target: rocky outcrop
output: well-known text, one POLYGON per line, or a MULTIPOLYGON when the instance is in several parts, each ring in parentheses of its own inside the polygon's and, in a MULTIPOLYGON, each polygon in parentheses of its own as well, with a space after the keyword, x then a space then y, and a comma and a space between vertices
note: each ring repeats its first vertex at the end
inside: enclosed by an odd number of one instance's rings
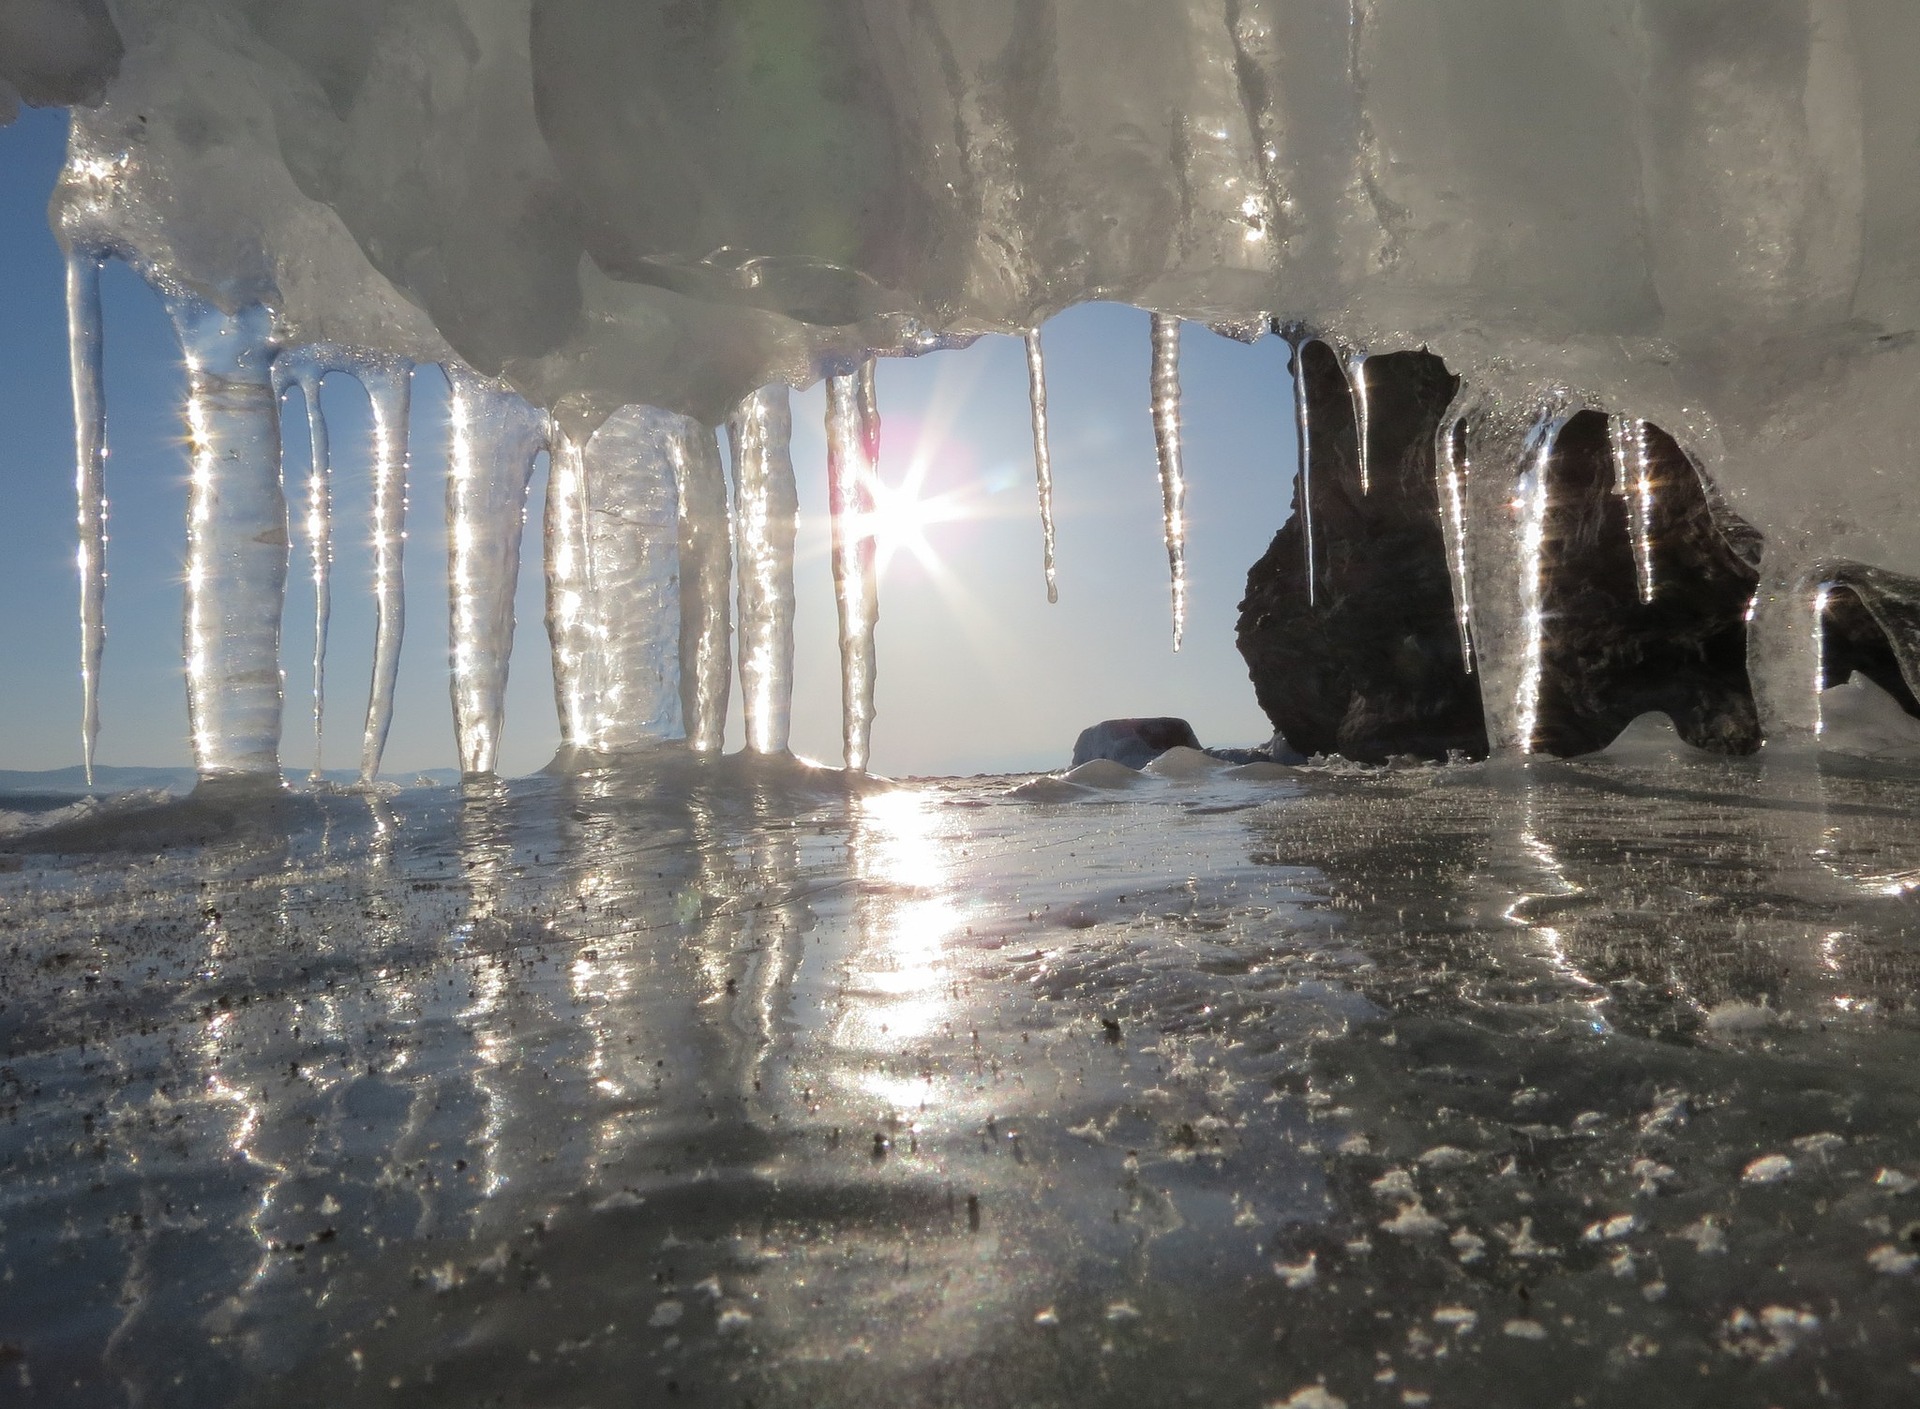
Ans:
POLYGON ((1300 479, 1291 516, 1251 572, 1240 610, 1237 639, 1263 710, 1286 741, 1304 754, 1331 753, 1374 763, 1402 753, 1438 759, 1456 750, 1477 758, 1487 751, 1487 739, 1478 689, 1461 656, 1434 473, 1434 437, 1458 384, 1440 359, 1423 352, 1396 353, 1367 360, 1369 489, 1362 491, 1355 412, 1340 362, 1324 343, 1303 346, 1312 447, 1310 457, 1315 579, 1310 606, 1300 479))
POLYGON ((1167 750, 1178 747, 1200 750, 1200 744, 1189 722, 1177 717, 1144 718, 1107 720, 1083 730, 1076 741, 1072 761, 1074 767, 1096 760, 1111 760, 1135 769, 1142 768, 1167 750))

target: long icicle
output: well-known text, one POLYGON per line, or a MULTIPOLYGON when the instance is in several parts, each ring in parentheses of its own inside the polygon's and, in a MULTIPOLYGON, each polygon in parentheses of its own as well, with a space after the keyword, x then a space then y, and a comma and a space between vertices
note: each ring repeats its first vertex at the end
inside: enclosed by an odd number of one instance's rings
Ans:
POLYGON ((107 521, 104 469, 106 455, 104 391, 102 374, 101 257, 95 250, 75 248, 66 259, 66 292, 70 371, 75 426, 80 604, 83 763, 87 785, 91 788, 100 723, 99 682, 104 654, 107 521))
POLYGON ((696 753, 717 754, 723 746, 731 683, 731 617, 729 595, 732 568, 726 482, 714 430, 690 418, 684 420, 675 453, 679 492, 680 682, 683 722, 689 745, 696 753))
POLYGON ((1614 485, 1625 506, 1635 563, 1638 591, 1642 603, 1650 603, 1656 593, 1655 568, 1652 546, 1652 489, 1647 424, 1644 420, 1618 415, 1609 416, 1609 436, 1614 485))
POLYGON ((1316 558, 1311 490, 1311 457, 1312 441, 1308 390, 1304 365, 1304 348, 1310 340, 1298 327, 1282 332, 1292 350, 1293 380, 1296 419, 1298 506, 1301 519, 1305 558, 1305 569, 1309 607, 1317 601, 1316 558))
POLYGON ((274 359, 272 374, 274 393, 284 413, 284 400, 294 386, 301 391, 309 435, 310 454, 307 505, 304 523, 315 602, 312 678, 312 717, 314 752, 309 781, 319 783, 323 777, 324 712, 325 696, 324 671, 329 632, 332 554, 330 441, 320 396, 321 382, 328 371, 343 369, 342 350, 330 344, 286 350, 274 359))
POLYGON ((843 759, 848 771, 866 770, 874 705, 874 629, 877 616, 875 553, 871 524, 874 503, 867 417, 863 413, 863 383, 871 387, 871 361, 855 373, 827 378, 828 485, 832 536, 832 566, 840 628, 843 717, 843 759))
POLYGON ((367 391, 373 411, 373 530, 376 625, 375 654, 361 755, 361 782, 366 785, 375 782, 391 726, 405 616, 403 565, 409 464, 408 431, 412 365, 398 362, 373 366, 356 373, 367 391))
POLYGON ((550 640, 555 694, 563 750, 596 748, 597 695, 595 626, 591 613, 593 590, 587 539, 588 495, 583 445, 556 427, 552 433, 549 484, 544 517, 544 547, 546 595, 546 624, 550 640))
POLYGON ((1049 604, 1057 603, 1056 549, 1045 371, 1040 328, 1027 330, 1025 340, 1037 488, 1043 536, 1043 562, 1049 604))
POLYGON ((1179 377, 1180 318, 1156 313, 1151 316, 1152 363, 1151 408, 1163 501, 1163 532, 1169 562, 1172 606, 1173 647, 1176 652, 1182 647, 1186 612, 1185 524, 1184 519, 1185 484, 1181 440, 1181 393, 1179 377))
POLYGON ((1344 362, 1355 415, 1358 468, 1362 494, 1370 494, 1370 403, 1367 368, 1369 354, 1363 350, 1350 353, 1344 362))
POLYGON ((794 651, 793 628, 794 601, 793 558, 799 504, 790 451, 791 421, 789 388, 778 383, 750 394, 735 409, 727 422, 734 483, 736 554, 738 562, 738 652, 747 750, 760 754, 785 753, 789 743, 794 651))
POLYGON ((1520 598, 1524 636, 1521 674, 1515 694, 1516 742, 1522 754, 1531 754, 1535 748, 1544 664, 1545 638, 1545 538, 1549 499, 1549 479, 1556 443, 1568 417, 1543 417, 1532 430, 1527 446, 1532 462, 1521 474, 1514 503, 1520 514, 1519 545, 1521 556, 1520 598))
POLYGON ((1474 668, 1465 504, 1470 465, 1464 417, 1443 424, 1439 431, 1436 458, 1436 473, 1441 479, 1441 502, 1444 534, 1448 545, 1447 562, 1455 596, 1456 618, 1464 671, 1472 675, 1474 668))
POLYGON ((549 442, 550 418, 502 384, 487 380, 459 363, 445 367, 450 389, 450 437, 447 488, 451 686, 457 748, 464 776, 494 773, 505 716, 504 699, 515 627, 514 599, 518 581, 527 495, 537 457, 549 442))

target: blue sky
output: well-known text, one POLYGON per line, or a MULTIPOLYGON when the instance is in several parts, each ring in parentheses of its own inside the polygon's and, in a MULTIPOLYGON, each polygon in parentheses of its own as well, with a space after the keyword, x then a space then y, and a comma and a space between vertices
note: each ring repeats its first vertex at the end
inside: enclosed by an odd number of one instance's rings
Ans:
MULTIPOLYGON (((1148 395, 1148 318, 1136 309, 1090 304, 1046 325, 1061 601, 1046 603, 1021 343, 1004 338, 879 368, 884 478, 895 483, 917 465, 924 494, 949 496, 965 515, 925 530, 935 567, 899 553, 882 582, 873 768, 886 773, 966 773, 1062 765, 1080 728, 1106 716, 1183 714, 1207 743, 1252 743, 1269 735, 1232 638, 1246 571, 1285 518, 1295 455, 1286 346, 1270 337, 1249 348, 1189 325, 1183 339, 1190 591, 1185 647, 1174 654, 1148 395)), ((79 761, 71 426, 60 259, 44 211, 65 143, 64 113, 28 111, 0 133, 0 476, 0 768, 46 768, 79 761)), ((105 277, 110 523, 107 656, 102 687, 101 762, 152 765, 189 763, 180 648, 186 466, 177 406, 184 381, 177 344, 156 300, 134 274, 115 264, 105 277)), ((387 765, 394 772, 455 765, 446 677, 444 381, 429 367, 415 375, 407 585, 408 634, 387 765)), ((336 569, 327 674, 330 766, 356 760, 372 652, 365 399, 352 384, 331 378, 325 391, 336 471, 336 569)), ((793 745, 798 753, 838 761, 837 633, 827 555, 822 390, 794 396, 801 507, 793 745)), ((527 534, 502 768, 518 773, 542 766, 558 739, 542 623, 537 512, 527 534)), ((288 702, 283 758, 291 772, 310 764, 311 591, 293 572, 284 633, 288 702)), ((304 477, 304 427, 295 411, 286 427, 289 482, 304 477)))

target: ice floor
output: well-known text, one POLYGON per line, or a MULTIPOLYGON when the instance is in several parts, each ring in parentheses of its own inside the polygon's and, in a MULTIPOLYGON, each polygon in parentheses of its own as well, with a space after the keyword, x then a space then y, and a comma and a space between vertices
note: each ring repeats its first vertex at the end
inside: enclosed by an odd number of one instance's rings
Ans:
POLYGON ((449 790, 106 811, 65 824, 72 853, 0 855, 0 1402, 39 1405, 859 1406, 1892 1405, 1920 1395, 1920 1072, 1914 990, 1920 967, 1920 773, 1839 761, 1730 765, 1652 756, 1515 769, 1245 770, 1034 801, 1007 797, 1008 779, 938 781, 845 795, 833 775, 746 772, 739 762, 621 778, 533 779, 466 799, 449 790))

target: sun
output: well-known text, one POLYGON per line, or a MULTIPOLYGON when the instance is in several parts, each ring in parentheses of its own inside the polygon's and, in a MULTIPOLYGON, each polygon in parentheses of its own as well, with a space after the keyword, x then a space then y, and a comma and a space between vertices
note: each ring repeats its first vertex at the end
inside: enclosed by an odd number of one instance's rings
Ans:
POLYGON ((923 448, 915 453, 898 484, 889 486, 876 475, 867 479, 872 508, 857 520, 857 532, 874 540, 876 573, 884 577, 895 557, 904 550, 925 570, 937 573, 940 567, 938 556, 925 536, 927 528, 967 517, 966 509, 957 493, 926 494, 924 490, 932 459, 923 448))

